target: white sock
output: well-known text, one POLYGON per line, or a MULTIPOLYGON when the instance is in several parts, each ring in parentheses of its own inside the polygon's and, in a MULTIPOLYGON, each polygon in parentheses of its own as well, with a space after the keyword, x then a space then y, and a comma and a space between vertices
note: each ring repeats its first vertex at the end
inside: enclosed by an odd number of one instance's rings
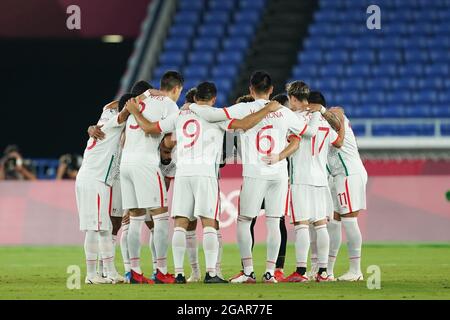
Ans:
POLYGON ((92 278, 96 276, 97 257, 99 252, 98 239, 98 232, 94 231, 86 231, 85 236, 84 249, 86 258, 87 276, 88 278, 92 278))
POLYGON ((142 227, 145 221, 145 215, 137 217, 130 216, 130 221, 128 233, 128 249, 130 260, 130 265, 132 270, 139 274, 142 274, 142 271, 140 265, 141 236, 142 227))
POLYGON ((120 242, 120 247, 124 265, 124 268, 126 273, 131 271, 131 269, 128 251, 128 241, 127 241, 129 225, 127 223, 126 225, 122 225, 122 230, 120 242))
POLYGON ((275 217, 266 217, 267 238, 266 236, 267 249, 266 272, 269 272, 273 277, 274 273, 277 259, 281 243, 280 223, 280 219, 275 217))
POLYGON ((317 242, 316 240, 317 245, 318 265, 319 268, 327 268, 328 264, 329 246, 329 242, 330 242, 328 233, 326 225, 320 225, 315 227, 315 230, 317 234, 317 242))
POLYGON ((216 266, 216 272, 218 275, 222 275, 221 267, 221 263, 223 252, 223 241, 222 236, 220 230, 217 230, 218 246, 219 244, 218 250, 218 254, 216 266))
POLYGON ((343 216, 341 219, 343 224, 347 240, 349 257, 350 261, 350 271, 356 273, 361 273, 361 268, 360 264, 361 260, 361 256, 362 238, 357 219, 356 217, 344 218, 343 216))
POLYGON ((342 238, 341 222, 333 219, 327 225, 327 227, 330 239, 329 254, 327 272, 330 276, 334 274, 334 267, 337 255, 341 244, 342 238))
POLYGON ((304 224, 300 224, 295 226, 294 231, 295 229, 295 242, 296 262, 296 266, 300 268, 300 267, 305 268, 307 267, 307 261, 310 244, 310 239, 309 226, 304 224))
POLYGON ((317 255, 317 236, 314 225, 310 224, 309 227, 310 247, 311 253, 310 257, 311 263, 311 268, 312 268, 316 267, 318 262, 317 255))
POLYGON ((155 244, 154 239, 154 228, 152 228, 151 230, 150 228, 149 241, 149 245, 152 257, 153 273, 156 273, 157 271, 157 260, 155 244))
POLYGON ((218 254, 218 247, 217 232, 215 228, 211 227, 205 227, 203 230, 203 248, 205 256, 206 270, 213 278, 216 274, 216 265, 218 254))
POLYGON ((103 262, 104 267, 106 271, 106 275, 109 277, 116 277, 117 273, 114 262, 114 252, 113 254, 114 249, 113 244, 111 231, 99 231, 99 247, 101 254, 103 262))
POLYGON ((200 274, 200 271, 198 259, 198 248, 197 243, 196 232, 195 230, 193 231, 187 231, 186 234, 186 244, 189 262, 191 266, 192 270, 193 273, 200 274))
POLYGON ((169 213, 166 212, 152 217, 154 222, 154 241, 156 253, 157 261, 157 267, 163 274, 167 274, 167 251, 169 243, 169 213))
POLYGON ((243 216, 239 216, 237 220, 237 238, 240 251, 242 262, 244 269, 244 274, 249 275, 253 272, 252 245, 252 241, 250 228, 252 219, 243 216))
POLYGON ((183 269, 184 261, 184 257, 186 249, 186 229, 179 227, 174 228, 172 243, 172 249, 175 271, 175 275, 180 274, 184 275, 184 267, 183 269))

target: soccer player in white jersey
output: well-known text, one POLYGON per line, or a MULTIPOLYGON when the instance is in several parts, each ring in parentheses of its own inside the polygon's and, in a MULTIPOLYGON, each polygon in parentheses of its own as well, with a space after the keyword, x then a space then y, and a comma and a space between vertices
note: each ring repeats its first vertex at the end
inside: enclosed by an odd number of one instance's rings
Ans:
MULTIPOLYGON (((131 101, 126 104, 128 110, 134 115, 142 129, 149 134, 175 132, 177 144, 177 169, 175 179, 173 200, 171 214, 175 219, 175 226, 172 243, 176 277, 176 283, 186 283, 183 267, 184 254, 186 249, 186 231, 189 221, 199 218, 202 222, 203 228, 203 243, 206 265, 205 283, 225 283, 227 282, 216 275, 216 265, 218 254, 218 243, 216 225, 220 209, 220 196, 218 182, 218 166, 222 152, 223 134, 225 130, 248 130, 257 124, 271 112, 279 108, 279 104, 275 102, 240 120, 231 119, 217 123, 209 123, 187 109, 158 122, 150 122, 140 115, 135 102, 131 101)), ((217 93, 214 83, 205 82, 198 85, 195 97, 196 104, 192 104, 189 108, 211 109, 215 102, 217 93)))
MULTIPOLYGON (((317 236, 318 271, 315 277, 316 282, 328 281, 327 268, 329 248, 329 237, 326 226, 328 217, 332 212, 332 201, 327 179, 326 168, 328 149, 329 145, 342 146, 342 138, 333 130, 328 122, 322 115, 329 111, 320 104, 320 113, 312 113, 320 116, 319 127, 308 135, 303 137, 299 143, 299 149, 292 156, 290 161, 291 189, 291 217, 295 227, 295 241, 297 270, 285 279, 289 282, 305 282, 309 280, 306 274, 307 260, 310 243, 309 224, 313 223, 317 236)), ((295 81, 287 85, 290 109, 296 110, 295 116, 306 119, 311 116, 307 110, 311 108, 311 104, 308 104, 309 89, 307 85, 300 81, 295 81)))
MULTIPOLYGON (((157 271, 154 283, 174 283, 174 277, 167 272, 167 256, 169 224, 167 208, 166 190, 163 186, 163 178, 159 168, 160 156, 158 148, 163 135, 150 135, 143 131, 134 117, 130 116, 126 125, 126 139, 122 154, 120 173, 123 205, 123 209, 129 209, 130 217, 130 224, 128 234, 128 249, 130 257, 131 271, 131 283, 153 283, 153 281, 144 277, 140 266, 141 230, 144 223, 147 210, 149 210, 154 222, 154 241, 157 259, 157 271)), ((182 90, 184 79, 177 71, 167 71, 161 79, 160 89, 166 96, 157 96, 149 95, 145 97, 140 96, 137 98, 140 108, 139 112, 144 118, 154 121, 158 121, 178 112, 178 108, 176 104, 182 90)))
POLYGON ((83 162, 76 179, 76 193, 77 203, 80 219, 80 229, 85 232, 85 248, 87 271, 85 283, 90 284, 99 284, 123 282, 123 278, 117 273, 114 264, 114 249, 112 241, 110 216, 112 208, 112 187, 118 175, 119 159, 119 142, 124 126, 129 114, 126 109, 118 110, 118 102, 114 101, 105 107, 98 123, 105 135, 104 139, 89 138, 84 154, 83 162), (97 255, 102 259, 106 270, 106 279, 96 273, 97 255))
MULTIPOLYGON (((263 200, 265 198, 265 210, 267 230, 267 250, 266 271, 263 276, 263 282, 278 282, 274 277, 275 266, 280 246, 281 238, 279 226, 281 216, 287 212, 288 184, 287 166, 285 159, 273 165, 267 165, 262 158, 272 153, 279 153, 285 148, 288 130, 299 136, 307 130, 307 121, 296 117, 292 111, 285 107, 281 107, 278 111, 270 113, 255 127, 240 135, 243 166, 243 182, 240 196, 237 235, 244 272, 241 276, 231 280, 232 283, 255 283, 256 280, 253 267, 252 242, 250 227, 253 218, 259 214, 263 200)), ((263 71, 255 71, 251 77, 250 82, 250 93, 255 98, 254 102, 237 104, 222 110, 205 110, 196 106, 189 107, 192 111, 209 121, 217 121, 228 118, 235 118, 240 119, 263 108, 268 101, 273 89, 270 75, 263 71)))
POLYGON ((344 143, 342 147, 338 149, 331 146, 328 157, 328 165, 329 171, 332 177, 330 188, 332 193, 334 208, 334 219, 329 222, 328 227, 330 238, 330 254, 328 266, 328 273, 333 274, 334 265, 341 243, 341 224, 343 225, 347 239, 350 267, 348 272, 336 279, 340 281, 359 281, 363 280, 363 275, 360 264, 361 258, 361 254, 362 238, 357 219, 360 211, 366 209, 366 187, 368 176, 360 157, 355 136, 351 127, 349 119, 345 115, 343 109, 339 108, 331 108, 330 111, 334 112, 341 120, 343 124, 342 128, 344 137, 344 143))

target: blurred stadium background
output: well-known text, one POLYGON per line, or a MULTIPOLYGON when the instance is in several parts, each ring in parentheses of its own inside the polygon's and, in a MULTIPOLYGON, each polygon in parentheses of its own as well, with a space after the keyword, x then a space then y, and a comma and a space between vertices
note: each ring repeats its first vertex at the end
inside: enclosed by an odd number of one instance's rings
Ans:
MULTIPOLYGON (((61 161, 75 168, 87 138, 86 129, 97 120, 101 107, 130 88, 135 81, 145 78, 157 88, 160 76, 167 69, 180 70, 186 79, 184 92, 203 80, 215 81, 219 90, 217 107, 231 105, 238 96, 247 93, 249 74, 256 69, 264 69, 272 74, 276 86, 275 93, 281 93, 289 80, 300 79, 324 93, 329 106, 343 106, 357 135, 361 154, 369 174, 367 212, 362 214, 360 222, 365 241, 450 242, 450 205, 448 192, 450 183, 450 0, 338 0, 151 0, 119 1, 55 0, 22 2, 4 0, 0 3, 1 83, 4 95, 0 147, 3 151, 10 144, 18 145, 29 169, 39 181, 0 181, 0 245, 18 244, 81 244, 82 240, 75 203, 73 181, 54 181, 61 161), (81 30, 66 29, 67 8, 72 3, 81 8, 81 30), (368 5, 377 4, 381 10, 381 30, 369 30, 366 25, 368 5), (59 156, 66 153, 72 155, 60 161, 59 156)), ((236 201, 240 184, 240 164, 231 164, 222 169, 222 216, 225 240, 235 242, 236 201)), ((264 239, 263 230, 257 229, 257 241, 264 239)))

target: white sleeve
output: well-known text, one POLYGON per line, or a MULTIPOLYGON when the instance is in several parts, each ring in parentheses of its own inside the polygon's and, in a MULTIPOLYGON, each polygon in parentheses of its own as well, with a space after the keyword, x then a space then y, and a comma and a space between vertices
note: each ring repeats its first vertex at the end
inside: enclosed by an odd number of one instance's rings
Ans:
POLYGON ((231 124, 234 120, 233 118, 232 120, 228 120, 220 122, 215 123, 219 128, 220 129, 224 131, 230 130, 230 126, 231 124))
POLYGON ((226 121, 228 118, 225 107, 224 109, 209 107, 205 108, 194 104, 188 108, 198 116, 209 122, 215 122, 226 121))
POLYGON ((331 128, 330 129, 330 145, 334 145, 334 144, 338 138, 339 136, 337 132, 331 128))
POLYGON ((245 103, 239 103, 227 108, 223 108, 223 109, 226 114, 228 119, 242 119, 246 117, 246 116, 250 114, 250 110, 249 106, 245 103))
POLYGON ((179 113, 172 113, 166 118, 157 122, 157 125, 162 133, 169 133, 175 131, 176 125, 176 121, 178 117, 179 113))
POLYGON ((287 116, 289 126, 288 130, 292 133, 289 135, 293 134, 298 136, 302 135, 305 131, 307 127, 307 125, 306 120, 302 117, 298 117, 295 113, 290 110, 286 108, 287 116))
POLYGON ((119 115, 115 115, 115 116, 108 120, 104 125, 105 128, 109 128, 124 127, 126 125, 126 121, 121 122, 119 125, 118 120, 119 115))

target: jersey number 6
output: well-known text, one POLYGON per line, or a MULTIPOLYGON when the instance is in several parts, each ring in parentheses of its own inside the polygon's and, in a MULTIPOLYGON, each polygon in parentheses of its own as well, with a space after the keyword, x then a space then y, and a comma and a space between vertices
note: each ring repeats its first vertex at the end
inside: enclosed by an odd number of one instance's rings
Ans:
POLYGON ((262 135, 265 130, 271 129, 274 127, 271 125, 267 125, 259 130, 256 137, 256 145, 258 152, 263 153, 261 154, 267 155, 271 153, 273 151, 275 142, 272 136, 271 136, 267 134, 262 135), (263 140, 263 139, 267 140, 269 143, 269 147, 266 151, 261 148, 261 140, 263 140))

